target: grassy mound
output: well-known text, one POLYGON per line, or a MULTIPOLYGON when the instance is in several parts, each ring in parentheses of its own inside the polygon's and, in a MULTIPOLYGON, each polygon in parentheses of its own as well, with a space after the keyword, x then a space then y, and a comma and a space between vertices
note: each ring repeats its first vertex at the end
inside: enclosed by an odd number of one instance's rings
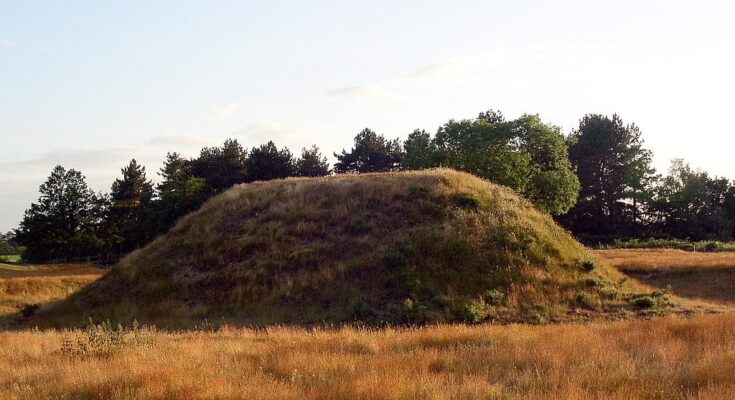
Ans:
POLYGON ((122 260, 110 273, 61 304, 41 310, 36 315, 46 320, 67 323, 88 317, 176 326, 202 321, 247 324, 346 322, 356 320, 371 323, 518 321, 543 322, 620 311, 627 306, 619 285, 621 276, 595 261, 570 235, 512 191, 464 173, 441 169, 421 172, 335 176, 315 179, 289 179, 236 186, 208 202, 200 210, 185 217, 168 233, 122 260))

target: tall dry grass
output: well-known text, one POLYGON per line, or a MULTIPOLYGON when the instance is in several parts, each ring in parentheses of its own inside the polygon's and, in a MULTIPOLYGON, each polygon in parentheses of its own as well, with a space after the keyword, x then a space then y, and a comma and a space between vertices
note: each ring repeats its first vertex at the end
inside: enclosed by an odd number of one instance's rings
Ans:
POLYGON ((670 287, 674 293, 680 296, 724 304, 730 306, 735 305, 735 253, 731 252, 708 253, 666 249, 633 249, 619 250, 600 250, 595 252, 598 256, 614 267, 646 284, 660 288, 670 287))
POLYGON ((20 316, 20 310, 29 305, 42 305, 61 300, 76 292, 96 280, 107 271, 89 265, 35 266, 0 265, 0 326, 15 322, 20 316))
POLYGON ((735 315, 716 315, 689 319, 673 318, 580 325, 532 326, 439 326, 416 329, 369 330, 346 328, 334 331, 275 328, 260 330, 225 328, 215 332, 150 333, 150 340, 124 345, 110 353, 83 355, 62 350, 66 339, 81 332, 51 331, 0 332, 0 399, 203 399, 536 399, 726 399, 735 397, 735 315))

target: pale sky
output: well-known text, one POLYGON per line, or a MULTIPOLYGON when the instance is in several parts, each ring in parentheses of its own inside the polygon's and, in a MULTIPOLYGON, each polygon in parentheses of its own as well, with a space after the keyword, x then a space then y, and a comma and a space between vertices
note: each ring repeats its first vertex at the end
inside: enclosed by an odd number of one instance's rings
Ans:
POLYGON ((513 118, 529 112, 570 132, 585 113, 617 114, 641 127, 647 147, 655 152, 655 166, 663 173, 673 158, 681 157, 713 174, 735 178, 732 113, 735 106, 735 1, 630 0, 612 1, 307 1, 18 1, 0 0, 0 232, 16 227, 25 209, 38 198, 37 190, 56 163, 83 171, 93 189, 107 191, 123 165, 135 156, 154 179, 167 150, 194 156, 203 145, 218 145, 231 136, 248 148, 272 140, 298 154, 301 148, 317 143, 327 155, 351 145, 354 135, 367 126, 389 137, 404 137, 416 127, 433 132, 450 118, 470 118, 491 107, 513 118))

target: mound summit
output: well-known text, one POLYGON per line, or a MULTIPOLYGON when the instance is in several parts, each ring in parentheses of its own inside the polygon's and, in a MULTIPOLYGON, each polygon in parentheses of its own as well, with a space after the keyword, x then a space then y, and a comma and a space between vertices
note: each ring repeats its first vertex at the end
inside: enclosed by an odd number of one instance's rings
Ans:
POLYGON ((128 255, 103 278, 63 302, 38 312, 39 318, 62 321, 109 318, 114 321, 137 321, 172 326, 204 320, 257 325, 278 323, 297 324, 360 321, 372 324, 496 320, 502 322, 560 320, 575 315, 608 312, 620 307, 616 273, 591 259, 583 247, 551 219, 511 190, 454 170, 440 169, 427 171, 354 175, 280 180, 238 185, 214 198, 146 247, 128 255))

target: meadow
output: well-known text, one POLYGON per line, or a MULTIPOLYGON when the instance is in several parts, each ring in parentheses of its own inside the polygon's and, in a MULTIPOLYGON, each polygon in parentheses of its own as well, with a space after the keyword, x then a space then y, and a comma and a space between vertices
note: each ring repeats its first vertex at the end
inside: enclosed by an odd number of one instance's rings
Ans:
POLYGON ((690 299, 695 299, 727 305, 735 305, 735 252, 725 252, 708 253, 700 252, 690 252, 674 249, 618 249, 616 250, 599 250, 595 253, 612 266, 624 273, 646 284, 659 289, 670 289, 675 294, 690 299))
MULTIPOLYGON (((735 314, 723 313, 614 321, 544 325, 436 325, 377 329, 355 326, 306 328, 279 326, 262 329, 202 326, 175 332, 137 326, 124 329, 103 324, 68 330, 9 327, 0 333, 0 399, 195 399, 199 398, 242 399, 510 399, 545 398, 588 399, 719 399, 735 397, 735 314)), ((53 266, 35 267, 2 265, 0 269, 0 311, 6 320, 21 318, 19 310, 23 304, 57 301, 96 279, 106 271, 88 266, 53 266)), ((693 283, 705 281, 712 269, 735 269, 735 260, 718 253, 697 254, 665 250, 616 250, 596 252, 597 256, 624 271, 666 271, 687 268, 693 283)), ((688 287, 675 285, 679 276, 673 275, 673 295, 689 294, 708 301, 706 284, 695 293, 688 287)), ((712 299, 728 305, 730 300, 719 297, 712 299)))

